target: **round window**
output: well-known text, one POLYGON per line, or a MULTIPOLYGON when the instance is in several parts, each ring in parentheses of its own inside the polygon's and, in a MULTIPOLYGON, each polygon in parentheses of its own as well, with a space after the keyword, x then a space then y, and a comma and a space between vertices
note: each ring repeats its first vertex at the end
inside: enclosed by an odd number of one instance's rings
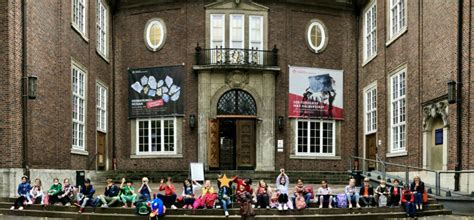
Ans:
POLYGON ((316 20, 311 20, 307 27, 306 34, 306 38, 308 46, 313 52, 318 53, 322 52, 326 47, 327 45, 328 40, 327 31, 325 26, 321 21, 314 19, 316 20))
POLYGON ((151 50, 152 51, 157 51, 162 48, 165 42, 166 36, 166 27, 162 19, 156 18, 148 21, 145 28, 145 41, 147 48, 151 50))

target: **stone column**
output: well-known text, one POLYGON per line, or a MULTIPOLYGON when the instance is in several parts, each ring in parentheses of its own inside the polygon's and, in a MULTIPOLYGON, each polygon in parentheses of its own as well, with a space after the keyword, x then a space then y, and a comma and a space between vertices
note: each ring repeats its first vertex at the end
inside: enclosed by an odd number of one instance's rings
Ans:
POLYGON ((442 170, 447 170, 448 160, 448 140, 449 126, 444 126, 443 129, 443 151, 442 166, 442 170))
POLYGON ((257 144, 256 171, 275 171, 275 131, 274 133, 275 125, 275 77, 273 72, 269 71, 263 71, 262 96, 262 109, 259 110, 259 116, 262 121, 257 123, 257 144))
POLYGON ((211 77, 210 70, 203 70, 198 73, 198 123, 197 121, 198 127, 198 162, 203 163, 206 170, 208 169, 207 160, 207 149, 208 141, 207 143, 208 135, 208 123, 210 112, 211 92, 210 87, 211 89, 211 77))

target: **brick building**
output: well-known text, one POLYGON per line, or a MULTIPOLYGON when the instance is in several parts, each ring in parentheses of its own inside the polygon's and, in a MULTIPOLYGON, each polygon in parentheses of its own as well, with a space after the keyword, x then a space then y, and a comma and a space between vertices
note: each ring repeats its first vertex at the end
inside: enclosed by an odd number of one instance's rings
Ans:
POLYGON ((202 162, 207 169, 247 169, 259 171, 274 171, 281 167, 291 170, 325 171, 329 170, 344 171, 352 162, 351 155, 374 159, 377 151, 386 161, 439 170, 473 169, 471 128, 474 128, 471 81, 471 1, 402 1, 373 0, 369 1, 236 0, 204 1, 122 0, 80 0, 64 1, 0 0, 0 68, 3 76, 1 80, 0 133, 2 184, 8 188, 28 169, 32 174, 47 173, 52 176, 77 170, 89 170, 91 175, 97 170, 121 170, 180 171, 188 169, 190 162, 202 162), (37 76, 36 99, 28 99, 26 85, 32 75, 37 76), (448 81, 455 81, 454 92, 459 91, 455 104, 448 104, 448 81), (148 112, 170 105, 168 93, 182 110, 148 112), (131 111, 140 100, 147 102, 147 115, 131 111), (160 71, 171 71, 172 67, 179 69, 173 85, 160 71), (158 74, 132 83, 133 73, 154 72, 158 74), (135 91, 148 98, 132 100, 135 91), (458 2, 462 2, 462 19, 458 19, 458 2))

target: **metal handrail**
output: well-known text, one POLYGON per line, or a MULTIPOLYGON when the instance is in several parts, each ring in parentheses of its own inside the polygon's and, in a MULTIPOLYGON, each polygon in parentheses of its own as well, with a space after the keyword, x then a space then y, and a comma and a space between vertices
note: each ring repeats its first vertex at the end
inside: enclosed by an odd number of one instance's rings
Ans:
POLYGON ((450 174, 455 173, 453 174, 460 173, 458 174, 467 173, 474 173, 474 170, 464 170, 460 171, 437 171, 436 174, 436 185, 435 183, 436 191, 436 195, 439 196, 441 195, 441 174, 450 174))
POLYGON ((202 48, 198 45, 195 49, 196 51, 195 55, 196 65, 234 65, 257 66, 278 66, 278 50, 276 46, 271 50, 261 50, 258 48, 226 48, 222 47, 208 48, 202 48))

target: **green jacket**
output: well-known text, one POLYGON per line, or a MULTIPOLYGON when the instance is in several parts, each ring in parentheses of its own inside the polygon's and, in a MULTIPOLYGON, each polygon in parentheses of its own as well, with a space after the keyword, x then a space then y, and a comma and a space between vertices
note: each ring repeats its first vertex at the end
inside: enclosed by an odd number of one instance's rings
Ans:
POLYGON ((52 195, 56 195, 60 194, 62 190, 62 186, 61 183, 59 183, 56 185, 53 184, 48 191, 48 194, 52 195))
POLYGON ((135 190, 135 188, 133 186, 129 187, 128 186, 124 186, 121 190, 122 195, 129 196, 133 195, 135 190))

